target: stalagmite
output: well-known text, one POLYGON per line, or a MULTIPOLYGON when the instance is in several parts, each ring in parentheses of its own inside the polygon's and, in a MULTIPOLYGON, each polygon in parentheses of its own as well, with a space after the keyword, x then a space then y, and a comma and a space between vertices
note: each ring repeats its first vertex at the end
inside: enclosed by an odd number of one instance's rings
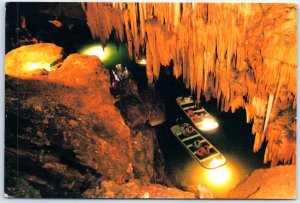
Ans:
POLYGON ((82 3, 93 38, 98 38, 105 45, 113 29, 121 41, 126 40, 128 51, 131 58, 137 57, 142 50, 146 52, 148 84, 154 83, 159 77, 161 65, 168 66, 173 61, 173 73, 176 78, 182 76, 186 85, 199 99, 202 94, 207 99, 215 96, 222 110, 234 112, 237 108, 246 108, 247 122, 253 122, 252 131, 255 137, 254 151, 258 151, 261 147, 264 140, 268 141, 265 153, 265 162, 270 161, 274 167, 278 162, 289 163, 295 163, 295 142, 296 132, 295 128, 296 104, 296 74, 297 70, 296 47, 296 31, 297 17, 295 4, 255 4, 245 3, 225 4, 203 3, 82 3))

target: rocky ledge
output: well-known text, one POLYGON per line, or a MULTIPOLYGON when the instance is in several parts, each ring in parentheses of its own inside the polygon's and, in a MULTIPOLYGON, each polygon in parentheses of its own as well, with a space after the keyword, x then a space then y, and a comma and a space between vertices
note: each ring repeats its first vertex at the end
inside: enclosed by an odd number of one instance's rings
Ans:
POLYGON ((280 166, 274 167, 267 169, 258 169, 253 172, 228 193, 228 198, 241 199, 296 199, 296 165, 286 165, 284 166, 280 166))
POLYGON ((108 71, 97 57, 74 54, 70 55, 62 62, 57 64, 57 60, 62 58, 61 48, 51 44, 38 44, 22 47, 12 51, 6 55, 5 102, 6 107, 5 134, 5 191, 8 195, 16 197, 84 197, 111 198, 126 197, 131 198, 145 196, 160 198, 165 197, 195 197, 193 193, 184 192, 174 188, 169 188, 155 183, 167 184, 163 169, 163 160, 156 142, 156 138, 152 128, 145 122, 136 123, 128 127, 129 122, 115 105, 115 100, 110 91, 110 80, 108 71), (47 60, 51 58, 55 61, 47 61, 51 66, 51 73, 34 65, 34 71, 25 68, 24 64, 43 61, 43 54, 38 54, 33 57, 26 58, 33 49, 35 53, 46 52, 54 56, 48 56, 47 60), (135 195, 121 195, 113 189, 127 190, 132 183, 137 189, 135 195), (19 63, 20 55, 13 52, 21 53, 23 63, 19 63), (16 67, 22 71, 15 75, 16 67), (159 163, 153 160, 160 156, 159 163), (109 190, 115 191, 107 195, 109 190))

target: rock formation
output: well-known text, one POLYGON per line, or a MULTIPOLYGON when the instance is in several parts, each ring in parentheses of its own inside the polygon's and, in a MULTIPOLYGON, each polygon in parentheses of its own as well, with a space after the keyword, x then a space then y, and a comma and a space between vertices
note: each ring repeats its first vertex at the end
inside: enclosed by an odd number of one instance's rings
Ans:
POLYGON ((115 83, 114 87, 112 91, 117 99, 116 105, 119 109, 127 125, 130 128, 132 140, 134 161, 133 164, 135 166, 133 170, 135 177, 141 179, 145 182, 153 182, 173 186, 172 183, 166 175, 164 171, 164 159, 161 151, 159 147, 155 131, 151 126, 158 125, 165 121, 165 108, 164 104, 154 92, 154 90, 150 88, 139 93, 137 85, 132 74, 126 70, 128 76, 115 83))
POLYGON ((104 47, 112 32, 122 41, 126 40, 130 57, 138 58, 141 53, 146 53, 148 82, 152 83, 159 78, 159 72, 161 65, 166 66, 173 64, 173 73, 178 79, 181 75, 187 87, 196 94, 199 101, 202 94, 208 99, 212 97, 217 98, 222 110, 234 112, 237 108, 246 108, 247 122, 252 122, 255 141, 252 151, 256 152, 261 148, 263 141, 267 140, 264 162, 272 161, 270 165, 274 166, 281 162, 285 164, 296 162, 296 155, 296 125, 295 120, 296 110, 296 4, 215 4, 193 3, 139 3, 82 3, 82 7, 86 14, 88 24, 94 38, 99 38, 104 47))
POLYGON ((127 183, 120 185, 112 181, 103 181, 101 184, 101 188, 99 187, 92 189, 87 190, 83 195, 84 197, 99 198, 144 198, 148 199, 159 198, 159 199, 164 198, 174 199, 175 198, 194 199, 195 195, 189 192, 185 192, 175 188, 169 188, 161 185, 155 184, 147 185, 143 184, 139 181, 134 180, 127 183))
POLYGON ((230 190, 228 194, 228 198, 241 199, 296 199, 296 165, 291 165, 289 166, 278 166, 268 169, 260 169, 253 172, 236 186, 234 189, 230 190))
POLYGON ((63 52, 62 48, 50 43, 42 43, 33 45, 23 46, 11 52, 7 53, 5 60, 5 73, 8 75, 19 78, 32 78, 35 74, 39 75, 40 72, 44 70, 48 71, 54 68, 57 63, 61 61, 63 56, 63 52))
MULTIPOLYGON (((139 125, 134 132, 127 126, 119 110, 115 105, 115 100, 110 92, 110 80, 108 71, 96 56, 88 56, 77 54, 70 55, 53 69, 49 72, 42 66, 36 66, 34 70, 24 68, 26 63, 32 61, 32 54, 36 53, 34 60, 39 62, 44 60, 51 64, 61 57, 62 48, 51 44, 36 44, 18 48, 8 53, 5 58, 6 64, 5 68, 6 74, 5 104, 6 108, 5 133, 5 192, 9 195, 15 197, 92 197, 83 192, 97 187, 103 189, 105 181, 111 181, 117 185, 122 185, 128 182, 141 180, 139 187, 143 188, 146 183, 152 190, 151 196, 158 197, 167 194, 168 189, 160 185, 149 183, 166 182, 154 180, 161 178, 162 173, 154 172, 154 166, 158 170, 164 165, 153 165, 161 160, 157 153, 155 135, 149 126, 146 130, 138 129, 147 127, 143 125, 139 125), (47 52, 47 57, 43 54, 47 52)), ((181 191, 172 188, 169 197, 177 192, 181 196, 181 191)))

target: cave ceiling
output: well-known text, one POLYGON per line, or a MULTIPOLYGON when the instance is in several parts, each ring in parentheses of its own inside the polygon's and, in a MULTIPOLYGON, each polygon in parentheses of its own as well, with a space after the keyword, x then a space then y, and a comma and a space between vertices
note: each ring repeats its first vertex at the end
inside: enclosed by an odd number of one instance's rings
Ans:
POLYGON ((255 136, 253 151, 257 152, 262 146, 263 142, 267 141, 264 160, 265 163, 270 161, 272 166, 282 163, 296 163, 296 74, 297 70, 296 31, 296 4, 259 4, 243 3, 239 4, 195 3, 143 3, 81 3, 82 7, 86 14, 88 24, 93 37, 100 40, 104 46, 113 32, 120 41, 126 42, 130 58, 135 59, 146 53, 146 71, 149 85, 159 78, 161 65, 169 66, 172 60, 173 68, 173 73, 176 78, 182 77, 186 87, 196 94, 199 101, 202 94, 207 100, 212 97, 216 98, 223 111, 234 111, 239 108, 245 108, 248 123, 253 123, 252 131, 255 136))

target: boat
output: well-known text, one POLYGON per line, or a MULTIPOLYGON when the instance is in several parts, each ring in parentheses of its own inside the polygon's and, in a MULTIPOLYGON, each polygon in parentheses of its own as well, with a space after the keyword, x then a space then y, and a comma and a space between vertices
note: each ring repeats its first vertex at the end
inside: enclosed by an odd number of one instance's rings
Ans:
POLYGON ((192 96, 189 96, 185 97, 179 97, 175 100, 185 114, 189 119, 195 126, 195 127, 201 131, 211 131, 217 129, 219 125, 216 119, 206 111, 203 107, 199 107, 197 104, 196 100, 194 100, 192 96))
POLYGON ((226 158, 207 140, 191 125, 187 123, 181 123, 183 124, 178 124, 172 127, 171 130, 173 134, 185 148, 193 158, 205 168, 210 169, 214 169, 219 167, 225 164, 226 162, 226 158))

